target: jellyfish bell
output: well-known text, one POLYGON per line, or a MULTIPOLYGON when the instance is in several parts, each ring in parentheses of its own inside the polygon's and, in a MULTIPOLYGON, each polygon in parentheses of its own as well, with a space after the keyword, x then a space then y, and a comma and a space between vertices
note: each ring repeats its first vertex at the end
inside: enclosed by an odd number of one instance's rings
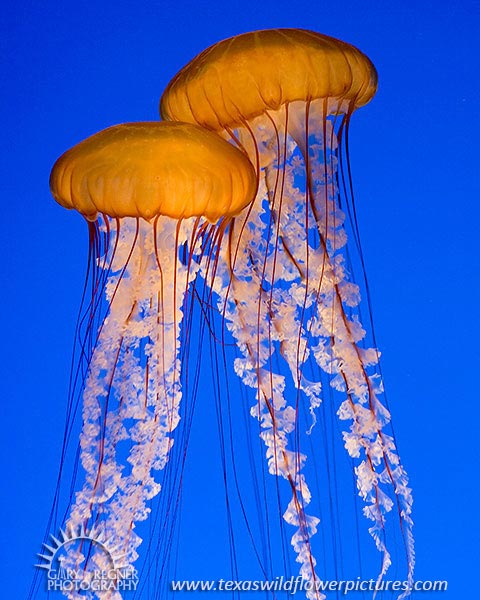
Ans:
MULTIPOLYGON (((150 500, 160 492, 158 472, 166 469, 172 454, 173 434, 179 423, 182 394, 182 345, 188 337, 188 296, 195 285, 199 259, 207 250, 208 230, 237 215, 255 195, 257 180, 253 167, 244 154, 215 134, 192 124, 148 122, 120 124, 99 132, 66 152, 54 165, 50 180, 52 195, 62 206, 79 211, 88 220, 90 233, 89 295, 85 298, 79 320, 80 360, 73 377, 71 416, 76 412, 75 402, 82 398, 82 424, 80 439, 80 457, 84 475, 77 474, 76 490, 64 526, 71 531, 102 526, 103 536, 129 566, 136 560, 140 539, 134 530, 137 523, 146 519, 150 510, 150 500)), ((88 566, 80 550, 71 553, 63 566, 77 570, 81 564, 88 573, 109 568, 105 554, 91 547, 88 554, 88 566)), ((166 485, 164 502, 173 506, 178 502, 178 473, 174 473, 173 480, 166 485)), ((115 594, 98 592, 98 598, 118 598, 115 594)), ((174 460, 181 465, 183 448, 174 460)))
POLYGON ((279 110, 282 106, 297 101, 309 103, 318 100, 327 103, 328 114, 347 111, 367 104, 375 93, 377 85, 377 74, 372 62, 354 46, 328 36, 300 29, 275 29, 242 34, 215 44, 197 56, 172 79, 161 98, 160 109, 163 119, 194 122, 213 130, 222 130, 244 124, 269 111, 279 110))
MULTIPOLYGON (((310 513, 311 493, 305 475, 305 437, 300 425, 301 404, 305 399, 313 426, 322 400, 329 400, 328 385, 336 391, 338 418, 351 424, 343 434, 344 444, 354 464, 358 493, 365 502, 363 512, 372 523, 369 530, 382 557, 379 582, 391 563, 387 517, 391 512, 405 541, 409 585, 413 580, 414 556, 411 513, 412 502, 407 477, 397 453, 393 436, 387 433, 390 416, 380 399, 383 392, 376 349, 368 344, 359 313, 360 287, 352 277, 351 254, 359 252, 358 264, 363 268, 353 197, 348 152, 348 129, 352 112, 371 101, 377 86, 377 74, 371 61, 356 48, 341 41, 310 31, 295 29, 278 29, 248 33, 219 42, 198 55, 173 78, 162 95, 160 109, 163 119, 193 122, 219 133, 248 153, 260 179, 256 200, 232 220, 228 245, 223 246, 222 260, 214 273, 205 273, 223 317, 241 352, 234 367, 242 381, 257 392, 251 413, 260 422, 260 437, 264 440, 270 473, 288 481, 292 497, 283 514, 285 521, 296 528, 291 539, 302 577, 313 584, 319 580, 311 542, 320 522, 318 516, 310 513)), ((315 588, 306 593, 310 599, 323 597, 315 588)))
POLYGON ((132 217, 149 221, 160 215, 177 220, 192 217, 204 217, 211 222, 238 214, 252 198, 255 188, 255 178, 248 159, 216 135, 188 123, 141 122, 122 124, 108 128, 88 138, 61 156, 55 164, 51 173, 50 183, 52 195, 63 207, 76 210, 93 222, 101 212, 111 218, 132 217))

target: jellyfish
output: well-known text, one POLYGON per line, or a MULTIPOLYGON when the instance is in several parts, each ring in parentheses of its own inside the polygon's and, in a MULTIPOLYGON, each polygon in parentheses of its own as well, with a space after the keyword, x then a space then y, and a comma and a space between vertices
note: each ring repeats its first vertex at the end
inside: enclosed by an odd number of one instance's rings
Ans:
MULTIPOLYGON (((77 333, 80 340, 79 366, 73 373, 73 393, 82 396, 82 422, 79 453, 81 465, 76 476, 77 486, 64 521, 65 530, 100 530, 124 565, 133 565, 141 539, 134 527, 149 516, 151 500, 160 492, 159 472, 164 470, 171 459, 174 433, 179 424, 182 395, 182 358, 188 355, 189 319, 189 299, 193 294, 201 257, 215 244, 215 234, 255 196, 256 174, 246 155, 219 136, 194 124, 147 122, 116 125, 87 138, 60 157, 52 169, 50 183, 53 196, 62 206, 79 211, 88 221, 90 252, 87 285, 77 333)), ((86 582, 96 570, 112 569, 105 552, 96 552, 94 545, 71 552, 62 567, 82 570, 86 582)), ((163 491, 173 507, 178 501, 173 483, 163 491)), ((120 598, 120 593, 109 591, 97 592, 99 598, 120 598)), ((181 448, 173 472, 177 471, 183 457, 181 448)), ((77 407, 72 402, 70 420, 77 407)), ((73 436, 71 426, 65 436, 73 436)))
MULTIPOLYGON (((318 583, 317 560, 312 547, 319 525, 319 516, 310 511, 312 487, 305 474, 307 437, 316 428, 321 400, 329 397, 328 388, 333 389, 345 447, 353 463, 358 495, 364 500, 363 513, 370 522, 369 531, 382 558, 376 584, 380 584, 391 563, 390 522, 403 538, 409 588, 413 581, 414 547, 412 532, 412 498, 405 469, 400 461, 393 433, 389 430, 390 414, 382 399, 383 389, 378 352, 360 318, 361 289, 363 262, 355 211, 348 147, 348 132, 352 113, 373 99, 377 85, 377 73, 371 61, 355 47, 331 37, 300 29, 274 29, 243 34, 217 43, 198 55, 171 80, 162 96, 160 106, 162 119, 195 123, 222 136, 249 156, 259 177, 256 199, 230 222, 228 234, 222 241, 215 269, 203 260, 199 269, 210 290, 209 303, 216 302, 223 326, 239 348, 233 368, 245 386, 255 391, 250 413, 257 421, 270 473, 284 481, 291 500, 281 508, 285 522, 291 526, 291 541, 303 580, 318 583), (307 419, 302 419, 302 407, 306 405, 307 419)), ((311 599, 325 597, 314 584, 306 594, 311 599)))

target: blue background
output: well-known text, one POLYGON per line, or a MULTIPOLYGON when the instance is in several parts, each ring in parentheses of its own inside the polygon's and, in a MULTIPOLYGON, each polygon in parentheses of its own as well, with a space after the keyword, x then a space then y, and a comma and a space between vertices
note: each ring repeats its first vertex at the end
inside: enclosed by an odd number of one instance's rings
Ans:
MULTIPOLYGON (((379 71, 379 91, 373 102, 353 117, 351 150, 359 220, 371 291, 376 330, 399 449, 414 489, 418 579, 448 579, 449 591, 435 597, 466 598, 477 594, 479 528, 478 493, 478 400, 479 198, 478 161, 479 117, 478 38, 479 2, 416 1, 312 2, 297 1, 189 2, 28 2, 20 0, 3 7, 0 21, 2 145, 1 176, 1 313, 2 317, 1 396, 1 597, 24 599, 43 536, 53 492, 62 435, 73 331, 86 266, 87 234, 83 219, 56 206, 48 191, 50 166, 61 153, 85 137, 109 125, 126 121, 157 119, 157 104, 164 86, 180 67, 211 43, 244 31, 281 26, 310 28, 358 45, 373 61, 379 71)), ((208 413, 197 415, 196 428, 208 432, 208 413)))

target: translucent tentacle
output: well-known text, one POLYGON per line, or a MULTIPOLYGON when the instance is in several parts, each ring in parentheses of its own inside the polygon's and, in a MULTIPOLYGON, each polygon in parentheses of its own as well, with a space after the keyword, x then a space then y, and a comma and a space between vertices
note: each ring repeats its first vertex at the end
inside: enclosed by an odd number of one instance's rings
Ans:
POLYGON ((309 399, 313 426, 321 392, 321 382, 310 382, 302 375, 302 368, 310 356, 330 378, 332 387, 347 396, 338 412, 340 419, 352 421, 349 431, 344 432, 345 446, 350 456, 358 461, 355 470, 359 494, 366 503, 364 514, 374 523, 369 530, 383 558, 379 581, 392 562, 385 541, 385 516, 396 505, 407 552, 408 582, 412 583, 415 560, 411 521, 412 500, 406 472, 400 463, 393 438, 384 432, 391 416, 378 398, 384 389, 377 368, 380 353, 374 348, 364 347, 365 333, 356 310, 360 300, 359 286, 349 280, 346 257, 343 249, 347 241, 345 215, 339 206, 338 171, 338 146, 334 120, 325 117, 322 101, 307 106, 300 102, 256 120, 248 131, 240 131, 238 136, 243 146, 251 151, 253 134, 267 188, 258 198, 268 197, 268 205, 258 200, 247 219, 238 245, 248 249, 249 262, 235 261, 234 276, 250 281, 252 265, 265 270, 259 286, 265 282, 274 289, 267 294, 270 320, 282 348, 281 353, 289 365, 294 383, 309 399), (393 500, 386 493, 393 488, 393 500), (282 142, 286 130, 291 135, 282 142), (290 331, 283 339, 281 330, 290 331))
POLYGON ((344 224, 345 216, 338 206, 339 195, 336 180, 337 162, 336 155, 337 141, 331 123, 322 118, 321 125, 312 118, 314 143, 310 142, 308 153, 303 160, 308 161, 307 176, 312 208, 319 234, 320 243, 316 252, 322 255, 325 275, 319 283, 316 315, 314 315, 309 333, 319 341, 313 353, 320 367, 332 376, 331 385, 348 396, 339 410, 339 418, 352 420, 350 431, 344 433, 345 448, 353 458, 359 458, 363 452, 364 458, 355 468, 359 493, 367 504, 363 513, 375 523, 369 530, 383 558, 379 581, 383 576, 392 562, 384 540, 384 521, 386 513, 392 510, 394 503, 384 490, 392 486, 406 544, 409 582, 413 581, 414 555, 411 514, 412 500, 406 473, 400 463, 393 438, 385 434, 383 430, 390 420, 389 412, 381 403, 378 397, 383 391, 380 375, 372 370, 378 365, 379 353, 375 348, 363 348, 360 344, 366 334, 357 315, 353 310, 360 302, 359 287, 349 281, 342 250, 347 240, 344 224))
MULTIPOLYGON (((185 292, 196 275, 196 267, 183 265, 178 259, 175 249, 192 235, 193 221, 186 221, 180 225, 168 218, 159 218, 155 225, 132 219, 123 219, 113 257, 104 263, 112 265, 106 289, 108 313, 101 327, 89 367, 83 398, 83 428, 81 436, 81 460, 86 474, 83 487, 77 494, 66 526, 72 528, 101 524, 109 546, 122 555, 123 565, 133 564, 137 557, 136 549, 142 540, 134 533, 135 523, 146 519, 150 511, 148 503, 161 489, 153 474, 166 466, 173 441, 172 434, 179 422, 179 409, 181 398, 179 344, 185 292)), ((92 548, 87 570, 110 568, 104 555, 92 548)), ((115 600, 121 596, 112 592, 99 592, 98 598, 115 600)), ((72 565, 81 563, 85 557, 78 553, 69 557, 72 565)))
MULTIPOLYGON (((290 541, 301 565, 300 572, 305 580, 316 584, 320 580, 315 571, 316 562, 310 547, 310 539, 316 532, 319 519, 306 513, 305 508, 310 502, 311 494, 301 470, 307 457, 298 451, 290 451, 288 436, 298 427, 296 409, 287 403, 285 396, 285 377, 274 372, 272 361, 276 353, 284 357, 294 370, 298 352, 296 339, 302 338, 295 304, 288 300, 290 296, 288 290, 275 289, 275 280, 284 279, 283 266, 291 267, 279 258, 277 265, 274 256, 277 250, 270 248, 266 230, 269 219, 263 204, 263 197, 260 193, 257 200, 249 210, 249 218, 244 228, 238 225, 232 235, 231 245, 234 249, 234 257, 227 257, 227 245, 222 246, 224 254, 218 262, 215 278, 210 283, 218 296, 218 307, 243 356, 235 360, 235 371, 246 385, 256 390, 256 403, 251 409, 252 416, 259 420, 261 427, 260 435, 267 448, 266 456, 270 473, 285 479, 291 484, 292 498, 284 514, 285 521, 297 528, 290 541), (251 267, 256 264, 264 264, 264 268, 259 271, 251 267), (266 262, 258 262, 261 256, 267 256, 266 262), (234 264, 233 273, 229 269, 233 260, 234 264)), ((308 598, 319 600, 324 597, 314 587, 307 594, 308 598)), ((209 281, 207 272, 204 277, 209 281)))

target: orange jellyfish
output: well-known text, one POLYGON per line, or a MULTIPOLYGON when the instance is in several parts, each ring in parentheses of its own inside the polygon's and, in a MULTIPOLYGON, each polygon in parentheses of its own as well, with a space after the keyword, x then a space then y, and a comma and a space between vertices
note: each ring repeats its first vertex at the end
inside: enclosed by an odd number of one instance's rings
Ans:
POLYGON ((350 424, 343 433, 344 445, 353 461, 358 493, 365 502, 363 513, 372 523, 369 530, 382 557, 378 587, 391 562, 388 512, 403 537, 408 571, 405 596, 413 580, 414 554, 411 513, 412 501, 406 473, 398 457, 393 434, 387 434, 390 414, 380 400, 383 393, 378 352, 367 340, 360 318, 360 289, 352 275, 352 255, 357 248, 357 267, 363 268, 353 197, 348 148, 348 128, 353 111, 371 101, 377 86, 377 73, 371 61, 357 48, 327 36, 299 29, 276 29, 243 34, 218 43, 198 55, 175 76, 162 96, 160 108, 163 119, 195 123, 218 133, 247 153, 255 166, 259 181, 256 200, 232 220, 214 271, 204 267, 204 275, 219 305, 223 320, 241 352, 235 360, 235 370, 243 383, 257 391, 250 413, 258 420, 270 473, 286 480, 291 501, 281 508, 285 521, 292 526, 291 541, 303 578, 311 584, 307 597, 322 598, 312 544, 319 522, 318 515, 310 513, 311 485, 305 477, 307 434, 313 431, 322 397, 329 399, 327 378, 337 400, 338 419, 350 424), (310 422, 301 424, 304 400, 310 422))
MULTIPOLYGON (((188 336, 189 297, 193 290, 202 255, 215 243, 208 233, 220 230, 251 201, 255 194, 256 176, 253 167, 245 155, 217 135, 192 124, 155 123, 129 123, 111 127, 83 141, 60 157, 53 168, 50 181, 53 197, 64 207, 77 210, 87 219, 90 233, 90 291, 81 314, 80 339, 84 370, 73 374, 81 390, 83 419, 79 452, 83 472, 64 524, 68 529, 85 531, 101 526, 103 536, 129 566, 135 561, 140 538, 134 530, 137 523, 146 519, 150 510, 150 500, 160 492, 158 473, 166 468, 174 445, 173 434, 179 423, 183 348, 188 336)), ((86 557, 78 548, 62 566, 78 569, 83 564, 85 582, 96 571, 111 568, 104 552, 97 552, 93 544, 86 557)), ((178 502, 174 486, 175 475, 163 491, 172 507, 178 502)), ((120 598, 119 592, 97 592, 100 598, 120 598)), ((183 459, 181 449, 175 461, 183 459)))

